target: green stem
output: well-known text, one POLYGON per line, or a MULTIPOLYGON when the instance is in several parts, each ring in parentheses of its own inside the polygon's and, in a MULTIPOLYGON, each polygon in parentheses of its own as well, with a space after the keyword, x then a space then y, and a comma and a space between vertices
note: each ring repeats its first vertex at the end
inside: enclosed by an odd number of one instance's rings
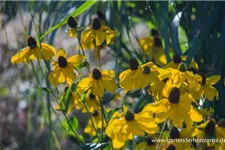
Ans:
MULTIPOLYGON (((164 131, 167 123, 168 117, 167 117, 162 127, 160 134, 159 139, 161 139, 164 131)), ((158 150, 160 142, 158 142, 156 147, 155 150, 158 150)))
MULTIPOLYGON (((77 34, 77 36, 78 41, 83 55, 86 56, 85 54, 81 43, 79 34, 77 34)), ((91 74, 90 68, 89 65, 87 65, 87 70, 88 68, 89 73, 91 74)), ((85 58, 85 63, 88 64, 88 62, 87 61, 85 58)), ((78 33, 78 30, 76 28, 76 32, 78 33)))

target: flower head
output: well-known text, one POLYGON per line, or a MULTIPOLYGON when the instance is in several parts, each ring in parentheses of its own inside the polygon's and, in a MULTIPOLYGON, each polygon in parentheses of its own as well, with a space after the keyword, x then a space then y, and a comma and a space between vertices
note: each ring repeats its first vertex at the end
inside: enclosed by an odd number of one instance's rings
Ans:
POLYGON ((77 36, 77 21, 71 16, 70 16, 67 21, 68 26, 70 27, 68 31, 70 37, 72 37, 72 38, 77 36))
POLYGON ((114 71, 112 70, 107 70, 102 72, 98 69, 95 68, 89 76, 89 77, 82 79, 78 84, 78 88, 84 89, 84 91, 85 91, 90 88, 92 94, 94 94, 96 96, 103 97, 105 90, 109 91, 110 93, 114 93, 117 88, 117 85, 114 79, 116 75, 114 71))
POLYGON ((158 131, 158 127, 156 123, 154 123, 153 118, 154 117, 150 115, 148 111, 143 110, 143 111, 137 114, 135 114, 128 110, 126 106, 124 106, 123 111, 123 113, 115 112, 112 117, 106 129, 106 135, 110 137, 112 139, 113 147, 116 148, 120 148, 124 146, 124 145, 127 140, 132 140, 134 135, 138 135, 142 136, 146 134, 144 133, 153 134, 158 131))
POLYGON ((92 23, 87 30, 83 31, 81 35, 81 39, 82 43, 91 42, 89 41, 94 41, 96 46, 98 46, 102 45, 105 40, 107 45, 115 38, 115 32, 111 29, 108 27, 104 25, 103 26, 101 22, 98 18, 94 18, 92 23))
POLYGON ((50 72, 48 76, 50 83, 54 86, 58 85, 58 84, 66 82, 68 85, 72 85, 72 84, 76 78, 76 75, 74 71, 77 70, 76 65, 83 61, 85 58, 85 56, 79 55, 75 55, 71 57, 67 58, 66 59, 66 54, 64 50, 60 48, 57 52, 56 58, 57 56, 57 61, 52 61, 52 63, 53 67, 51 72, 50 72))
POLYGON ((56 52, 54 47, 45 43, 37 44, 36 40, 33 37, 29 36, 27 38, 27 43, 28 47, 25 48, 16 53, 15 55, 11 57, 11 61, 14 65, 14 63, 19 63, 23 62, 28 63, 29 59, 34 60, 32 59, 36 59, 35 58, 48 60, 50 59, 54 56, 56 52))

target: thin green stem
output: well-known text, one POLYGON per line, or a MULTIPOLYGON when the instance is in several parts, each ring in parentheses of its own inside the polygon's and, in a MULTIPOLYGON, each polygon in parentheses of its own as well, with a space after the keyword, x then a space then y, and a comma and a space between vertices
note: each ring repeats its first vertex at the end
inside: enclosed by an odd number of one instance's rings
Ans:
MULTIPOLYGON (((161 139, 164 131, 165 130, 168 119, 168 117, 167 117, 162 127, 160 134, 159 139, 161 139)), ((158 142, 156 147, 155 150, 158 150, 160 142, 158 142)))
MULTIPOLYGON (((87 112, 91 114, 91 113, 88 108, 85 102, 82 102, 81 97, 77 91, 75 89, 75 92, 78 96, 80 99, 80 100, 85 107, 85 108, 87 111, 87 112)), ((97 133, 97 128, 96 128, 93 120, 91 116, 90 115, 90 119, 93 127, 97 135, 97 133)), ((99 142, 100 140, 99 136, 97 136, 98 140, 99 142)))
POLYGON ((104 128, 104 117, 105 119, 104 113, 104 109, 103 104, 100 98, 100 105, 101 113, 102 125, 101 136, 101 140, 103 143, 103 139, 105 138, 103 138, 104 128))
MULTIPOLYGON (((77 34, 77 36, 78 41, 83 55, 86 56, 83 48, 81 42, 79 34, 77 34)), ((91 74, 90 68, 89 65, 87 65, 87 70, 88 68, 89 73, 91 74)), ((87 61, 85 58, 85 63, 88 64, 88 62, 87 61)), ((76 28, 76 32, 78 33, 78 30, 76 28)))

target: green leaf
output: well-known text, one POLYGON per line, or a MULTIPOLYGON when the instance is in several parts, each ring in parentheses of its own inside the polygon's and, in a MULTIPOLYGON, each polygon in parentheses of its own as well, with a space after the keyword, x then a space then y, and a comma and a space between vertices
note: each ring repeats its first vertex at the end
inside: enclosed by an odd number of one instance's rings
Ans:
POLYGON ((71 14, 65 18, 65 19, 54 26, 47 31, 41 36, 41 40, 47 35, 53 31, 54 30, 62 26, 67 23, 68 18, 71 16, 75 17, 79 15, 89 8, 90 7, 96 2, 97 2, 97 0, 93 0, 91 1, 87 1, 83 4, 71 14))
MULTIPOLYGON (((77 130, 79 126, 78 121, 76 117, 71 117, 73 118, 70 118, 68 122, 74 131, 78 131, 77 130)), ((70 131, 70 127, 69 130, 67 131, 70 131)))
POLYGON ((46 92, 51 93, 51 89, 50 88, 42 87, 33 87, 36 89, 41 90, 46 92))
POLYGON ((86 62, 82 62, 76 65, 76 68, 80 69, 86 67, 90 66, 90 64, 89 63, 85 61, 86 62))
POLYGON ((85 103, 86 96, 89 90, 88 88, 81 96, 81 101, 85 103))

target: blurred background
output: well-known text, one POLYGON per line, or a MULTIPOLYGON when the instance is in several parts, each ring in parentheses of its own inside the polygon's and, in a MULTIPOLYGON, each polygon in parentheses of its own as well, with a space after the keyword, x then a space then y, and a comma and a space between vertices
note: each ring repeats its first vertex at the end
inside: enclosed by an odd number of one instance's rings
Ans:
MULTIPOLYGON (((70 135, 63 126, 65 119, 61 113, 55 110, 55 104, 51 99, 48 93, 42 90, 38 90, 33 87, 47 87, 41 72, 40 66, 35 61, 33 65, 36 69, 37 79, 31 66, 23 64, 11 64, 10 59, 15 53, 26 46, 26 37, 30 35, 36 38, 36 34, 42 35, 49 29, 60 22, 78 9, 86 1, 0 1, 0 33, 1 37, 0 44, 0 144, 6 150, 16 149, 21 150, 46 150, 50 149, 50 140, 54 141, 53 149, 78 149, 74 136, 70 135)), ((101 11, 106 17, 107 25, 115 31, 117 36, 114 43, 101 49, 101 60, 103 65, 103 69, 114 69, 118 74, 129 67, 127 63, 131 57, 135 57, 144 64, 148 59, 138 45, 139 38, 146 37, 151 36, 151 29, 155 29, 159 31, 167 57, 171 55, 168 49, 172 48, 174 52, 188 56, 187 64, 193 58, 202 67, 206 68, 210 74, 220 74, 222 79, 225 77, 225 44, 225 2, 203 1, 199 2, 177 1, 158 2, 146 1, 98 1, 76 18, 80 27, 90 24, 92 19, 98 15, 97 11, 101 11)), ((49 33, 44 39, 44 42, 51 44, 57 49, 61 47, 67 51, 68 55, 77 54, 77 49, 78 41, 74 38, 70 38, 67 33, 68 25, 66 24, 49 33)), ((222 80, 215 86, 220 93, 218 102, 207 102, 205 107, 213 105, 216 118, 225 117, 225 96, 224 87, 222 80)), ((87 123, 87 115, 83 115, 80 111, 74 110, 69 116, 76 116, 79 122, 79 128, 78 133, 83 134, 86 141, 91 141, 89 136, 84 134, 83 130, 87 123)), ((92 50, 85 51, 92 69, 96 67, 98 62, 95 58, 95 52, 92 50)), ((140 94, 136 93, 130 93, 130 97, 136 100, 140 98, 140 94)), ((89 73, 84 69, 81 73, 86 77, 89 73)), ((60 85, 59 90, 62 93, 64 87, 60 85)), ((167 58, 171 60, 172 56, 167 58)), ((131 99, 130 103, 134 103, 131 99)))

